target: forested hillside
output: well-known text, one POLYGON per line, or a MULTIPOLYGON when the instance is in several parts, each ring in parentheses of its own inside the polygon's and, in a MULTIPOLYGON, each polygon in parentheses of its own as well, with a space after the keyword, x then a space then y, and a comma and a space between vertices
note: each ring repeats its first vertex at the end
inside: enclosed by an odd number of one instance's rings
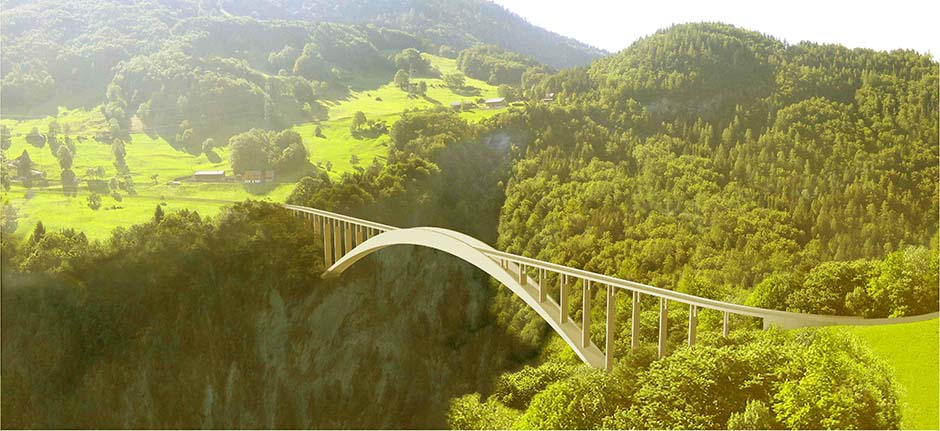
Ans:
MULTIPOLYGON (((937 312, 938 278, 938 64, 929 57, 906 51, 885 52, 810 44, 788 45, 764 35, 719 24, 693 24, 663 30, 585 68, 564 70, 526 88, 533 100, 555 92, 556 102, 497 117, 488 125, 511 135, 522 156, 514 164, 500 216, 498 247, 508 251, 716 299, 802 312, 883 317, 937 312)), ((464 397, 452 406, 451 425, 456 427, 669 428, 883 427, 888 425, 856 422, 884 417, 894 408, 880 405, 852 419, 829 408, 853 402, 822 387, 816 388, 820 409, 795 407, 791 383, 770 383, 746 401, 699 399, 699 378, 735 381, 736 365, 718 371, 696 359, 721 353, 678 348, 677 355, 630 374, 638 357, 621 343, 623 376, 610 382, 588 378, 575 371, 559 371, 551 353, 538 360, 542 365, 500 378, 512 386, 485 399, 464 397), (625 393, 594 389, 631 386, 625 393), (612 404, 621 406, 613 410, 597 409, 612 404)), ((535 345, 547 333, 547 326, 507 291, 499 291, 494 306, 499 321, 535 345)), ((670 314, 671 345, 681 345, 686 314, 681 310, 670 314)), ((642 312, 641 333, 653 339, 657 326, 655 309, 642 312)), ((618 328, 629 328, 629 303, 622 299, 618 328)), ((574 297, 568 312, 580 319, 580 298, 574 297)), ((705 316, 704 326, 715 328, 719 319, 705 316)), ((629 329, 621 329, 618 339, 629 339, 629 329)), ((857 368, 858 376, 878 374, 857 368)))
POLYGON ((411 33, 439 47, 442 53, 458 51, 476 44, 494 44, 508 50, 531 56, 548 65, 559 68, 584 65, 606 53, 570 38, 564 37, 528 23, 522 18, 493 3, 483 0, 356 0, 340 2, 325 0, 306 1, 294 0, 285 1, 219 0, 218 8, 232 14, 253 16, 261 18, 300 19, 314 21, 333 21, 352 24, 372 24, 411 33))
MULTIPOLYGON (((904 50, 889 53, 827 45, 788 45, 760 34, 722 25, 682 25, 658 33, 586 68, 564 71, 533 86, 534 96, 554 91, 561 104, 500 116, 501 127, 515 132, 526 156, 515 165, 500 223, 500 245, 511 250, 627 278, 719 298, 731 298, 774 274, 808 271, 822 262, 880 258, 910 246, 927 246, 937 234, 938 118, 938 64, 928 57, 904 50)), ((935 284, 924 279, 922 292, 936 298, 935 284)))
POLYGON ((486 1, 390 1, 368 0, 352 2, 217 2, 152 0, 128 3, 109 0, 85 0, 76 2, 4 0, 1 29, 4 42, 2 84, 4 113, 36 115, 55 111, 56 106, 96 105, 105 101, 121 127, 157 89, 162 89, 160 99, 140 113, 167 115, 154 117, 158 127, 178 127, 181 116, 193 123, 211 121, 214 126, 226 128, 229 121, 257 121, 274 127, 304 114, 309 120, 317 107, 312 97, 326 84, 348 84, 352 78, 380 74, 391 65, 377 51, 413 48, 453 58, 461 50, 477 43, 490 43, 527 54, 558 67, 584 64, 604 53, 528 24, 502 8, 486 1), (206 104, 216 107, 225 102, 233 112, 213 116, 206 104), (105 90, 110 83, 133 86, 121 94, 105 90), (313 90, 303 87, 291 78, 296 75, 314 81, 313 90))

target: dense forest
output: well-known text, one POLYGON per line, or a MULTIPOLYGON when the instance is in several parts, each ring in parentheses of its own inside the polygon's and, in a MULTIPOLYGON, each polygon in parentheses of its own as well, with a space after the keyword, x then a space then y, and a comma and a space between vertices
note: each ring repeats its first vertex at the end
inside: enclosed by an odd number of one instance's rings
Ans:
MULTIPOLYGON (((755 32, 717 23, 674 25, 580 68, 598 52, 526 27, 515 41, 498 27, 517 18, 492 5, 462 9, 459 2, 353 1, 338 5, 227 1, 110 5, 80 20, 81 7, 52 9, 6 1, 3 18, 4 66, 13 58, 31 58, 3 72, 3 102, 40 109, 72 84, 106 111, 116 142, 136 118, 183 150, 212 152, 214 140, 240 148, 232 162, 247 169, 281 168, 305 172, 287 201, 400 226, 439 226, 461 231, 509 252, 719 300, 791 311, 896 318, 938 311, 940 65, 930 57, 909 51, 882 52, 808 43, 792 45, 755 32), (284 126, 323 115, 320 98, 405 69, 429 74, 413 51, 433 49, 455 58, 466 75, 512 87, 523 103, 477 123, 447 108, 406 112, 388 129, 388 157, 338 178, 310 164, 301 138, 284 126)), ((303 222, 272 204, 249 201, 231 206, 211 220, 189 210, 166 214, 158 205, 152 222, 115 231, 107 242, 89 241, 79 229, 47 232, 39 223, 28 238, 13 237, 15 218, 2 224, 3 427, 281 427, 515 428, 524 429, 657 428, 748 429, 795 428, 897 429, 902 421, 900 392, 890 367, 845 331, 836 329, 760 330, 756 321, 736 318, 729 338, 717 336, 721 316, 702 313, 700 343, 683 347, 685 309, 670 314, 670 355, 660 360, 652 343, 630 349, 631 303, 619 296, 616 368, 610 373, 587 368, 526 304, 468 265, 438 252, 398 246, 369 257, 336 280, 322 280, 322 243, 303 222)), ((657 312, 648 306, 639 316, 644 341, 655 340, 657 312)), ((580 320, 581 299, 572 300, 569 315, 580 320)), ((596 321, 592 338, 602 340, 604 323, 596 321)))

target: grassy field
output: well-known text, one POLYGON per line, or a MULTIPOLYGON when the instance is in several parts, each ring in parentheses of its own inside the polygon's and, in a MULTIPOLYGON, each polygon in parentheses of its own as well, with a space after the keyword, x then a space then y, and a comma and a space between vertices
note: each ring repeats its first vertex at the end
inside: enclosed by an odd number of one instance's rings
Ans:
POLYGON ((903 388, 902 399, 902 429, 940 429, 940 411, 938 394, 940 377, 938 362, 940 339, 938 328, 940 321, 934 319, 927 321, 914 323, 879 326, 869 326, 847 327, 849 331, 856 335, 893 368, 899 385, 903 388))
MULTIPOLYGON (((193 209, 205 215, 213 215, 225 204, 220 201, 238 201, 250 198, 284 202, 294 187, 294 183, 254 186, 231 183, 193 183, 184 181, 177 185, 167 184, 173 180, 190 177, 194 171, 210 169, 224 170, 231 176, 228 148, 223 146, 216 150, 222 161, 213 163, 204 155, 194 155, 174 149, 164 138, 135 132, 126 146, 126 161, 137 192, 136 196, 122 195, 120 201, 110 196, 102 196, 102 207, 95 212, 87 206, 88 190, 82 186, 77 197, 65 197, 58 184, 61 168, 48 146, 37 148, 26 142, 25 135, 34 127, 44 134, 52 117, 30 119, 2 118, 0 122, 11 129, 13 145, 4 152, 9 160, 27 151, 36 168, 45 172, 50 187, 34 187, 31 192, 16 184, 9 191, 0 193, 0 199, 13 205, 18 213, 18 235, 26 236, 40 219, 48 229, 73 228, 81 230, 92 239, 105 239, 114 228, 145 222, 151 218, 158 203, 165 202, 164 210, 193 209)), ((390 128, 406 109, 428 109, 456 102, 496 97, 496 87, 468 77, 465 89, 457 93, 446 87, 440 78, 414 78, 427 83, 428 89, 426 97, 412 97, 389 82, 378 87, 354 91, 343 99, 323 101, 329 110, 328 119, 319 123, 324 137, 316 137, 314 133, 317 124, 309 123, 292 126, 303 138, 311 163, 324 168, 329 161, 331 178, 338 179, 345 173, 366 167, 376 159, 383 163, 388 151, 389 139, 387 135, 362 139, 351 136, 350 127, 354 113, 362 110, 370 120, 385 120, 390 128), (354 154, 359 163, 352 163, 354 154)), ((98 108, 88 110, 60 108, 56 118, 64 134, 75 138, 82 135, 86 140, 77 143, 72 170, 84 181, 87 169, 104 168, 106 180, 117 176, 110 145, 97 143, 92 136, 106 127, 106 120, 98 108)), ((455 60, 424 54, 444 74, 456 71, 455 60)), ((460 114, 471 122, 497 114, 498 110, 475 110, 460 114)))

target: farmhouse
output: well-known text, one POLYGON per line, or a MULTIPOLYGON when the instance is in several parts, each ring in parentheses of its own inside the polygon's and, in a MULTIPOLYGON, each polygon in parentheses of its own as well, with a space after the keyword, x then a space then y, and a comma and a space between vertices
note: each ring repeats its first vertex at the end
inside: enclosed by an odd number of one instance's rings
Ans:
POLYGON ((467 111, 471 110, 475 108, 475 104, 471 102, 461 101, 450 102, 450 106, 453 110, 460 111, 467 111))
POLYGON ((274 181, 275 173, 273 170, 247 170, 241 175, 241 179, 243 183, 255 184, 265 182, 270 182, 274 181))
POLYGON ((201 182, 217 182, 226 181, 225 171, 221 170, 203 170, 201 171, 196 171, 193 175, 193 180, 201 182))
POLYGON ((505 108, 507 105, 506 99, 501 97, 499 98, 493 98, 485 100, 484 103, 488 109, 494 109, 505 108))

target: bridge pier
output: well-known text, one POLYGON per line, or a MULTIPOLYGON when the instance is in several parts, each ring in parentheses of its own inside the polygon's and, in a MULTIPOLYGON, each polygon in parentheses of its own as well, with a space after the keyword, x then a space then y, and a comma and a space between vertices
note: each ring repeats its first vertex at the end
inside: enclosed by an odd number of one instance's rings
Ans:
POLYGON ((664 298, 660 297, 659 331, 658 359, 665 356, 667 347, 667 336, 668 314, 668 301, 664 298))
POLYGON ((729 313, 727 312, 723 312, 722 334, 723 337, 727 338, 729 333, 729 313))
POLYGON ((547 294, 546 290, 543 285, 545 273, 545 270, 540 268, 538 271, 538 281, 539 301, 540 303, 545 302, 547 298, 547 294))
POLYGON ((613 369, 615 352, 616 318, 616 304, 615 291, 614 287, 608 285, 606 299, 606 311, 605 368, 608 372, 613 369))
POLYGON ((590 336, 591 314, 591 284, 590 280, 584 279, 583 282, 582 315, 582 347, 586 348, 591 344, 590 336))
POLYGON ((332 223, 331 219, 324 219, 323 222, 323 234, 322 232, 324 255, 324 263, 326 267, 330 267, 335 262, 333 259, 333 252, 332 248, 333 244, 332 231, 332 223))
POLYGON ((560 314, 559 319, 561 323, 568 323, 568 298, 569 294, 568 289, 568 276, 564 274, 560 274, 560 287, 559 304, 560 314))
POLYGON ((696 341, 698 316, 697 318, 698 311, 698 307, 690 304, 689 318, 688 339, 688 344, 690 347, 694 345, 696 341))
POLYGON ((343 222, 343 227, 345 243, 344 254, 352 250, 353 246, 353 241, 352 224, 347 222, 343 222))
POLYGON ((343 255, 342 226, 341 222, 337 220, 333 220, 332 225, 332 233, 334 245, 333 247, 334 257, 334 262, 338 261, 343 255))
POLYGON ((322 225, 321 227, 322 218, 318 216, 314 215, 313 217, 312 215, 313 220, 313 224, 314 230, 315 235, 321 236, 322 234, 322 225))
POLYGON ((632 291, 632 304, 631 337, 631 349, 636 349, 639 344, 640 318, 640 312, 641 294, 636 291, 632 291))

